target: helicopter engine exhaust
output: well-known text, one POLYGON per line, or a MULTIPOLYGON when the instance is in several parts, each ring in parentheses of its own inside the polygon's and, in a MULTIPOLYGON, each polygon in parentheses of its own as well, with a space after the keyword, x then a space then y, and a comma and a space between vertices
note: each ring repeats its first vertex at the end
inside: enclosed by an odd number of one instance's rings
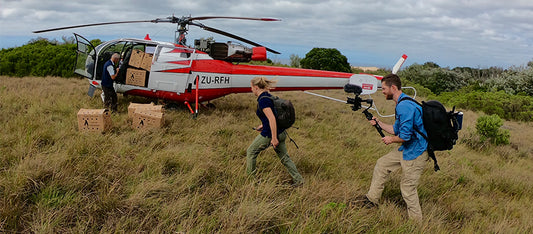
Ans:
POLYGON ((251 60, 256 61, 266 61, 267 59, 267 51, 265 47, 253 47, 252 49, 253 53, 251 59, 251 60))

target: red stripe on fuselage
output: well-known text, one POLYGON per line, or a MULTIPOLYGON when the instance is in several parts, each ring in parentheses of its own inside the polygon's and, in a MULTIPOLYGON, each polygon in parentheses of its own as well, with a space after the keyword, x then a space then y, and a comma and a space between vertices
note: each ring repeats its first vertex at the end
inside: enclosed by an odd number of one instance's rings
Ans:
POLYGON ((186 67, 188 68, 172 69, 160 71, 161 72, 176 73, 189 73, 191 69, 190 67, 186 67))
MULTIPOLYGON (((212 73, 233 74, 237 75, 280 76, 326 77, 337 78, 349 78, 355 74, 351 73, 318 70, 295 68, 269 66, 249 65, 235 65, 226 61, 214 60, 194 60, 192 64, 191 68, 175 69, 163 71, 165 72, 186 73, 190 71, 212 73)), ((171 63, 187 65, 189 61, 177 61, 171 63)), ((382 76, 367 74, 375 77, 376 79, 381 80, 382 76)))
POLYGON ((175 48, 171 51, 167 53, 192 53, 194 51, 199 54, 206 54, 205 52, 198 50, 193 50, 192 48, 177 44, 174 44, 174 45, 179 48, 175 48))
POLYGON ((189 60, 185 60, 181 61, 171 61, 166 63, 175 64, 188 66, 190 63, 190 61, 189 60))
POLYGON ((226 74, 245 75, 253 75, 276 76, 297 76, 320 77, 345 78, 349 78, 354 74, 348 73, 316 70, 306 69, 292 68, 268 66, 250 65, 235 65, 228 62, 217 60, 194 60, 192 66, 192 70, 196 72, 222 73, 226 74))
POLYGON ((228 62, 217 60, 194 60, 191 67, 194 72, 198 72, 217 73, 232 74, 232 68, 238 65, 232 65, 234 64, 228 62))
POLYGON ((305 69, 294 68, 280 67, 267 66, 249 65, 236 65, 233 70, 233 74, 252 74, 272 76, 297 76, 320 77, 343 78, 349 78, 354 74, 348 73, 328 71, 317 70, 305 69))

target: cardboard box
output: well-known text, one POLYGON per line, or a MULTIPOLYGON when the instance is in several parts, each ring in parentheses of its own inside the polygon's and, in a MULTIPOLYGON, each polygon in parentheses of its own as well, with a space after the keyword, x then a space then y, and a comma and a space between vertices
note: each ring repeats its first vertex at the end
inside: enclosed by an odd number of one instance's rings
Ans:
POLYGON ((130 68, 127 69, 126 78, 126 84, 128 85, 132 85, 145 87, 146 73, 146 71, 138 69, 130 68))
POLYGON ((130 103, 128 107, 128 118, 131 119, 133 118, 134 113, 137 108, 144 107, 149 107, 155 105, 152 103, 147 104, 135 103, 130 103))
POLYGON ((128 107, 128 118, 131 119, 133 118, 134 114, 137 109, 142 110, 154 111, 156 112, 163 113, 164 111, 164 110, 162 105, 154 105, 154 103, 146 104, 134 103, 130 103, 130 104, 128 107))
POLYGON ((143 51, 136 49, 134 50, 133 50, 130 57, 129 64, 130 66, 140 68, 143 58, 145 53, 143 51))
POLYGON ((111 123, 111 119, 109 111, 106 109, 80 109, 77 115, 79 131, 88 132, 104 132, 110 129, 112 124, 111 123))
POLYGON ((152 63, 153 55, 154 54, 150 54, 146 53, 143 58, 140 67, 141 68, 147 71, 150 71, 152 63))
POLYGON ((132 122, 132 127, 136 129, 153 129, 160 128, 163 126, 164 122, 164 113, 163 113, 152 111, 142 109, 138 109, 134 112, 134 116, 132 122))

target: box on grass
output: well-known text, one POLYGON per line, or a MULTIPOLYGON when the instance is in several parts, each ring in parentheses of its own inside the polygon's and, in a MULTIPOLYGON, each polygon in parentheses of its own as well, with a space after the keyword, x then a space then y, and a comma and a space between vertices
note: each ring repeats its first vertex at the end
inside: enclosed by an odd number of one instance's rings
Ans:
POLYGON ((163 106, 161 105, 154 105, 154 103, 145 104, 137 103, 130 103, 130 104, 128 107, 128 118, 131 119, 132 119, 134 114, 137 109, 140 109, 152 111, 163 113, 164 111, 163 106))
POLYGON ((77 115, 78 121, 78 126, 80 131, 87 132, 103 132, 108 131, 111 127, 112 123, 111 122, 110 112, 106 109, 80 109, 77 115))
POLYGON ((142 109, 136 109, 133 116, 132 123, 132 127, 138 129, 153 129, 160 128, 163 126, 164 122, 164 113, 158 112, 142 109))

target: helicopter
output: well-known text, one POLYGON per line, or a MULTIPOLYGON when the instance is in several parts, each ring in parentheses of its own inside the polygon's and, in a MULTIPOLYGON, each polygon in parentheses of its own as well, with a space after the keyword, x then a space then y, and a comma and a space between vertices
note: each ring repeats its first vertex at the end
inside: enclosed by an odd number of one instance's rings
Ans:
MULTIPOLYGON (((102 72, 104 63, 109 60, 114 53, 119 53, 121 57, 118 75, 113 85, 117 93, 159 99, 187 105, 192 114, 198 114, 198 104, 234 93, 242 93, 251 92, 250 83, 254 77, 261 76, 278 80, 277 86, 270 91, 306 91, 310 90, 341 89, 348 83, 361 86, 364 94, 373 94, 380 85, 381 76, 366 74, 358 74, 297 68, 240 64, 252 61, 266 61, 268 52, 278 54, 279 52, 254 42, 230 33, 204 25, 198 21, 210 19, 228 19, 270 21, 280 21, 279 19, 269 18, 231 17, 226 16, 180 17, 172 16, 150 20, 109 22, 79 25, 34 31, 35 34, 59 30, 114 24, 145 23, 170 23, 177 24, 174 43, 151 40, 148 33, 144 39, 123 38, 111 40, 94 47, 89 40, 74 32, 77 44, 77 56, 74 72, 89 79, 88 95, 92 97, 96 89, 101 89, 102 72), (208 31, 229 37, 253 46, 251 48, 237 42, 216 42, 212 39, 198 39, 194 41, 194 47, 187 45, 186 36, 189 26, 196 26, 208 31), (194 112, 191 107, 190 103, 196 103, 194 112)), ((399 69, 407 57, 403 55, 393 69, 393 73, 399 69)))

